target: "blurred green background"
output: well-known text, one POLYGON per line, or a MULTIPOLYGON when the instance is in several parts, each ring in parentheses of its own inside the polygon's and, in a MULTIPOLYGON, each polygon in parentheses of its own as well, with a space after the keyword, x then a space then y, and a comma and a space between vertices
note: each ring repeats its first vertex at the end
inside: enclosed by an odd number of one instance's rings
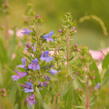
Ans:
MULTIPOLYGON (((15 37, 14 36, 9 39, 3 37, 6 35, 5 32, 2 32, 2 27, 6 29, 5 27, 8 27, 8 29, 12 29, 14 27, 22 28, 25 17, 24 15, 28 5, 31 4, 36 13, 44 17, 46 28, 44 28, 48 31, 52 30, 57 31, 60 29, 61 20, 65 13, 67 12, 71 12, 75 21, 77 21, 77 32, 74 38, 74 42, 79 44, 88 46, 91 49, 98 49, 102 48, 109 47, 109 34, 107 35, 103 32, 102 28, 99 23, 96 20, 92 19, 86 20, 80 24, 79 20, 85 16, 89 16, 93 15, 100 19, 101 22, 105 24, 105 28, 108 34, 109 32, 109 13, 108 9, 109 5, 109 0, 0 0, 0 88, 6 88, 9 96, 7 97, 1 97, 0 95, 0 109, 14 109, 13 105, 10 104, 13 102, 16 91, 16 86, 15 88, 13 81, 12 83, 11 76, 14 71, 15 67, 15 66, 19 64, 22 56, 23 45, 19 50, 18 43, 15 37), (9 6, 8 9, 8 13, 6 12, 7 10, 7 6, 9 6)), ((109 109, 109 105, 108 101, 109 101, 108 97, 109 93, 109 87, 107 86, 102 90, 101 90, 99 99, 98 103, 94 109, 98 109, 97 107, 99 104, 99 109, 109 109)))
MULTIPOLYGON (((85 16, 87 16, 94 15, 98 17, 103 21, 108 32, 109 32, 109 13, 108 8, 109 4, 109 0, 50 0, 52 1, 48 0, 0 0, 0 7, 3 7, 3 2, 6 1, 6 5, 8 1, 9 9, 9 14, 8 18, 9 26, 11 27, 15 25, 21 26, 24 19, 24 14, 28 4, 32 4, 33 7, 36 12, 36 14, 40 14, 40 15, 44 16, 46 24, 49 29, 56 30, 59 28, 60 21, 66 12, 72 12, 72 14, 75 20, 79 21, 79 19, 85 16)), ((88 46, 93 49, 108 47, 109 35, 105 36, 99 24, 99 23, 92 19, 91 19, 83 22, 82 23, 78 22, 78 26, 77 29, 78 31, 75 38, 79 44, 83 44, 88 46)), ((5 20, 3 15, 0 11, 1 15, 0 20, 0 24, 3 24, 7 21, 5 20)))

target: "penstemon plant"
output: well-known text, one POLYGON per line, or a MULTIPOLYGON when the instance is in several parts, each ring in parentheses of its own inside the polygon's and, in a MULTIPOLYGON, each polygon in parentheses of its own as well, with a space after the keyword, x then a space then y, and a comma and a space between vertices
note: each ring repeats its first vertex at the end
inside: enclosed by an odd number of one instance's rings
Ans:
POLYGON ((55 35, 53 31, 47 33, 43 33, 40 31, 40 27, 42 24, 42 17, 38 15, 34 17, 33 18, 34 13, 32 13, 31 16, 27 17, 32 21, 30 22, 25 21, 28 26, 28 27, 22 30, 22 34, 25 35, 25 39, 27 40, 26 44, 24 56, 22 59, 22 64, 17 66, 16 69, 16 74, 12 76, 12 79, 18 83, 21 91, 23 90, 26 93, 24 97, 24 101, 26 102, 27 106, 27 108, 34 109, 87 109, 91 109, 95 105, 97 97, 97 95, 101 87, 107 79, 106 78, 107 73, 104 73, 108 70, 108 65, 107 61, 109 57, 108 54, 105 58, 103 51, 102 58, 100 54, 96 56, 94 51, 90 51, 88 47, 80 46, 76 45, 78 44, 73 44, 73 37, 76 32, 77 32, 76 28, 76 24, 74 20, 73 21, 72 16, 69 12, 65 16, 62 24, 61 27, 55 35), (102 71, 98 69, 97 65, 98 63, 102 63, 103 67, 102 71), (101 62, 100 58, 105 59, 101 62), (93 59, 94 58, 98 59, 97 61, 93 59))

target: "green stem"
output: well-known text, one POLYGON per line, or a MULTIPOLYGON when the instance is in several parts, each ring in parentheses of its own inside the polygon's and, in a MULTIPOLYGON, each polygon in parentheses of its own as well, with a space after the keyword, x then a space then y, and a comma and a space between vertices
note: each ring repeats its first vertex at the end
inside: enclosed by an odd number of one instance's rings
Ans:
POLYGON ((69 33, 66 37, 66 54, 67 66, 67 70, 69 74, 70 72, 70 61, 69 63, 70 59, 70 36, 69 33))
POLYGON ((87 79, 86 88, 86 94, 85 105, 85 109, 90 109, 90 90, 88 86, 88 81, 87 79))

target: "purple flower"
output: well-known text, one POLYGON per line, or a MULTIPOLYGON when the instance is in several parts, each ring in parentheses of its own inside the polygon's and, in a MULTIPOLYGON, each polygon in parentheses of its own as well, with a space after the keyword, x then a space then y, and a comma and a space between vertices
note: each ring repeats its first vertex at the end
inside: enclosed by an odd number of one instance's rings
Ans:
POLYGON ((62 33, 64 31, 61 29, 59 29, 58 32, 62 33))
POLYGON ((35 95, 33 93, 32 95, 27 97, 26 100, 27 103, 31 106, 34 104, 36 104, 35 95))
POLYGON ((34 70, 35 71, 36 70, 40 70, 40 67, 38 63, 38 59, 36 58, 33 60, 32 60, 31 64, 29 64, 28 68, 34 70))
POLYGON ((32 48, 31 47, 31 43, 26 43, 26 49, 32 48))
POLYGON ((104 56, 103 52, 101 51, 89 50, 89 52, 93 59, 97 60, 100 61, 98 60, 103 60, 104 56))
POLYGON ((109 48, 105 48, 101 50, 105 56, 109 53, 109 48))
POLYGON ((29 93, 29 92, 33 92, 34 91, 33 86, 33 84, 29 82, 26 82, 26 84, 21 84, 20 87, 21 85, 24 89, 24 92, 29 93))
POLYGON ((22 33, 25 35, 29 35, 32 31, 26 28, 24 29, 23 29, 22 33))
POLYGON ((49 51, 44 51, 46 52, 43 52, 40 59, 44 61, 49 62, 53 60, 53 59, 54 58, 49 56, 49 51))
POLYGON ((16 31, 16 36, 20 38, 23 38, 24 34, 22 33, 23 31, 23 29, 20 29, 16 31))
POLYGON ((49 81, 50 79, 50 77, 46 75, 45 74, 44 79, 49 81))
POLYGON ((17 80, 26 76, 28 74, 25 72, 20 72, 16 71, 17 74, 12 76, 12 79, 16 81, 17 80))
POLYGON ((38 87, 43 87, 43 82, 38 82, 38 87))
POLYGON ((45 87, 50 83, 47 81, 43 81, 45 82, 40 82, 38 83, 38 87, 45 87))
POLYGON ((50 83, 48 81, 44 81, 43 84, 44 88, 45 87, 50 83))
POLYGON ((74 25, 72 28, 72 32, 75 32, 76 34, 77 30, 77 29, 74 25))
POLYGON ((47 42, 52 41, 54 41, 52 37, 52 35, 55 33, 53 32, 49 32, 49 33, 43 36, 43 37, 47 42))
POLYGON ((101 85, 100 83, 97 83, 95 87, 95 90, 100 89, 101 85))
POLYGON ((33 44, 32 49, 34 53, 36 50, 36 44, 33 44))
POLYGON ((58 71, 53 69, 52 68, 49 72, 54 75, 58 73, 58 71))
POLYGON ((18 65, 17 67, 24 68, 26 68, 26 58, 22 58, 22 65, 18 65))

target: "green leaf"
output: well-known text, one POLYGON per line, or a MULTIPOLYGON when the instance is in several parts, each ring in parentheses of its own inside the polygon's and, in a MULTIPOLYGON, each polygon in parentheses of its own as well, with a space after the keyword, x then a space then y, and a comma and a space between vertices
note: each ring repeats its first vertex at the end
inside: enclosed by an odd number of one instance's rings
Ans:
POLYGON ((105 72, 102 85, 105 84, 109 81, 109 69, 105 72))
POLYGON ((6 63, 7 63, 8 59, 7 52, 6 48, 5 48, 3 40, 0 38, 0 63, 2 63, 2 65, 6 63))
POLYGON ((74 89, 72 85, 73 85, 70 81, 69 84, 65 87, 64 91, 66 92, 63 93, 62 98, 64 106, 64 108, 62 109, 71 109, 77 105, 81 105, 80 104, 81 101, 79 96, 81 95, 77 92, 78 91, 74 89), (65 90, 66 90, 67 91, 65 91, 65 90))
POLYGON ((109 54, 107 54, 104 59, 103 62, 103 66, 102 64, 103 69, 105 69, 109 68, 109 54))
POLYGON ((101 82, 101 78, 96 64, 94 61, 90 66, 90 71, 91 71, 90 75, 94 77, 96 79, 92 79, 92 83, 95 87, 96 84, 101 82))
POLYGON ((38 104, 36 104, 36 108, 37 106, 38 105, 40 105, 37 107, 40 107, 40 109, 50 109, 50 108, 44 101, 40 92, 38 88, 36 86, 36 95, 38 103, 38 104))

